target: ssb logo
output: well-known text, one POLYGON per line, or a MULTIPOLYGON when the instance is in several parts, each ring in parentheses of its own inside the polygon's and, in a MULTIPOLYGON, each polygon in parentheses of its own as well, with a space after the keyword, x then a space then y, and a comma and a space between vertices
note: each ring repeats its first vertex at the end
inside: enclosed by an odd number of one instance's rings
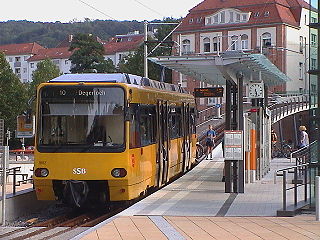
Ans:
POLYGON ((86 174, 86 169, 84 168, 74 168, 73 170, 73 174, 77 175, 81 175, 86 174))

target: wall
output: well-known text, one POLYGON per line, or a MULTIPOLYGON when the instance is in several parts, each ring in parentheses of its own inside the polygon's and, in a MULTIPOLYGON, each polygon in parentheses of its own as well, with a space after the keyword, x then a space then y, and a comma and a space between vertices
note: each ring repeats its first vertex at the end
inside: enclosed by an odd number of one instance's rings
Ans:
POLYGON ((300 89, 308 91, 309 88, 307 71, 309 70, 309 59, 310 61, 309 52, 309 46, 310 41, 309 34, 309 26, 308 28, 309 20, 309 10, 305 9, 302 9, 300 25, 300 29, 287 26, 286 29, 286 36, 287 34, 286 42, 287 50, 285 51, 287 60, 286 63, 287 75, 294 81, 287 84, 287 91, 296 91, 300 89), (302 78, 300 78, 299 67, 299 63, 303 63, 302 70, 302 78), (301 53, 300 50, 300 37, 304 38, 303 39, 301 53))
POLYGON ((10 66, 14 73, 16 68, 20 68, 20 74, 19 78, 21 81, 22 82, 28 82, 30 81, 29 74, 28 62, 26 60, 32 55, 8 55, 10 56, 6 56, 6 60, 8 61, 10 66), (16 63, 15 59, 16 57, 20 57, 20 64, 18 63, 16 63))

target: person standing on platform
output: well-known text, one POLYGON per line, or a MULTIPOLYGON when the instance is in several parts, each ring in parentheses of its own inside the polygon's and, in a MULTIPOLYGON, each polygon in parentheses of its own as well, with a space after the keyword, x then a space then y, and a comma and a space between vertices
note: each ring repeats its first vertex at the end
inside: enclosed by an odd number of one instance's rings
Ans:
POLYGON ((305 147, 309 145, 309 140, 308 133, 305 131, 307 130, 305 126, 300 126, 299 129, 300 133, 299 144, 299 148, 301 148, 305 147))
POLYGON ((214 145, 214 140, 216 136, 216 132, 213 129, 212 125, 209 125, 209 129, 206 134, 206 141, 207 151, 207 155, 206 159, 209 159, 209 153, 210 155, 210 159, 212 159, 212 152, 214 145))
POLYGON ((272 156, 275 156, 276 151, 277 147, 276 149, 277 139, 277 135, 272 127, 271 131, 271 135, 272 151, 272 156))

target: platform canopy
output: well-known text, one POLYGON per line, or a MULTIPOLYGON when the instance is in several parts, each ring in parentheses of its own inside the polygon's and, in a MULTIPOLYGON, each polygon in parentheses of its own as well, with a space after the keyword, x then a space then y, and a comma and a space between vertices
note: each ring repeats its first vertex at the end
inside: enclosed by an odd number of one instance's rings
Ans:
POLYGON ((256 81, 258 82, 262 80, 267 87, 284 84, 292 80, 282 72, 262 54, 248 54, 237 51, 222 52, 219 56, 198 55, 196 56, 164 56, 148 58, 151 61, 158 64, 186 75, 192 76, 194 78, 210 84, 225 85, 227 79, 236 82, 238 74, 243 74, 244 78, 244 83, 247 83, 251 81, 256 81))

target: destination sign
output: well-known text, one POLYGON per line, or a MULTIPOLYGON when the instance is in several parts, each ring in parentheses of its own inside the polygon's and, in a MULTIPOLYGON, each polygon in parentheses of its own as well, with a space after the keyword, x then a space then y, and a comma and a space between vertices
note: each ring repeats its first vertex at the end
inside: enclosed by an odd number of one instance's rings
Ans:
POLYGON ((75 98, 80 99, 93 98, 99 96, 107 96, 110 91, 109 89, 115 89, 115 87, 62 87, 52 86, 50 87, 45 87, 41 90, 41 94, 42 98, 51 98, 66 99, 75 98))
POLYGON ((194 91, 194 95, 196 98, 211 97, 223 97, 223 87, 212 87, 208 88, 195 88, 194 91))

